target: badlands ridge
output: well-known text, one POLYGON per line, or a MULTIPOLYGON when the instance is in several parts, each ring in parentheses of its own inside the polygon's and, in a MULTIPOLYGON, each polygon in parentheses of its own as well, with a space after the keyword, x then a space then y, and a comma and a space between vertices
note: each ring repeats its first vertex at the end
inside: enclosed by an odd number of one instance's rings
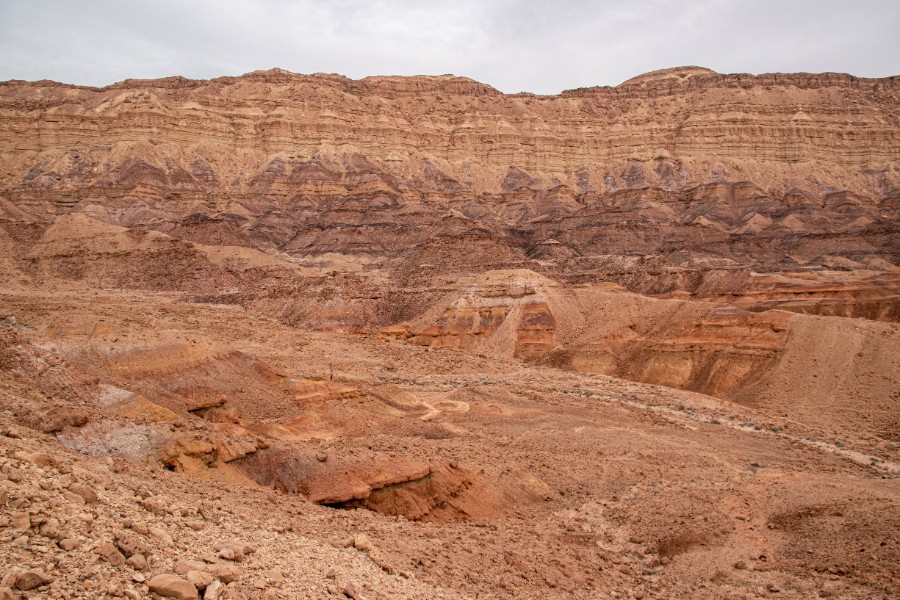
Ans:
POLYGON ((722 75, 694 66, 643 74, 615 87, 571 90, 556 96, 510 94, 455 76, 347 78, 272 70, 210 80, 130 80, 99 89, 48 82, 0 82, 0 445, 0 598, 174 597, 179 598, 606 598, 896 598, 900 577, 900 78, 863 79, 841 74, 722 75))

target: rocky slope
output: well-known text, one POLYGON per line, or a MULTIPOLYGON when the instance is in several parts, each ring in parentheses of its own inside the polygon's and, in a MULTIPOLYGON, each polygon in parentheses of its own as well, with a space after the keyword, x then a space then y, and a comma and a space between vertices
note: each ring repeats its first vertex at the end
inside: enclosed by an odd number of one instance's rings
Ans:
POLYGON ((459 287, 434 304, 434 308, 414 320, 381 329, 380 336, 434 349, 449 348, 566 369, 686 389, 752 406, 767 406, 787 417, 811 424, 840 415, 847 427, 856 426, 886 435, 897 427, 896 389, 900 389, 900 364, 892 349, 900 343, 900 330, 896 325, 865 320, 832 319, 771 310, 752 312, 719 303, 690 301, 683 298, 649 299, 608 284, 583 285, 571 288, 526 270, 492 271, 458 282, 459 287), (828 405, 827 415, 817 411, 828 405))
POLYGON ((174 294, 71 288, 4 292, 0 300, 8 317, 0 326, 0 591, 9 597, 254 598, 430 598, 463 597, 642 598, 743 596, 889 598, 897 593, 898 461, 895 426, 890 441, 866 422, 849 423, 829 406, 817 406, 818 420, 777 407, 749 407, 706 396, 503 359, 329 332, 309 333, 257 314, 184 301, 174 294))

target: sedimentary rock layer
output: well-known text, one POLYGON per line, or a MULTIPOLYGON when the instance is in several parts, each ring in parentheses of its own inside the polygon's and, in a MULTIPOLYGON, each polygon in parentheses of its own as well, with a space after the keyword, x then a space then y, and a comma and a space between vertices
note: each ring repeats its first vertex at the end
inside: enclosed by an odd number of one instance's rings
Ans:
POLYGON ((118 225, 149 227, 197 241, 261 245, 300 255, 336 252, 383 256, 404 253, 413 266, 449 256, 474 243, 497 267, 532 261, 551 261, 570 278, 585 270, 572 259, 606 255, 660 254, 670 266, 700 261, 822 265, 835 258, 878 269, 897 262, 897 231, 900 89, 897 78, 863 79, 837 74, 720 75, 697 67, 646 74, 616 87, 572 90, 558 96, 508 95, 461 77, 377 77, 356 81, 333 75, 298 75, 276 70, 202 82, 177 78, 123 82, 100 90, 48 82, 0 84, 0 192, 4 213, 17 218, 80 211, 118 225))

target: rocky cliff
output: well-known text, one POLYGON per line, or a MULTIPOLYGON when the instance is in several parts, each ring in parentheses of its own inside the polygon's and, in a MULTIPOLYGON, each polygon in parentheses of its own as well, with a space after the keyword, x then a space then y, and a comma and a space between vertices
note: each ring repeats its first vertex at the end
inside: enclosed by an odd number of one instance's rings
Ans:
MULTIPOLYGON (((278 70, 204 81, 175 78, 146 81, 130 80, 102 89, 14 81, 0 84, 0 191, 7 203, 38 217, 78 210, 114 224, 169 230, 190 221, 211 220, 204 228, 229 226, 254 243, 302 255, 334 252, 385 255, 443 240, 455 247, 473 237, 500 245, 505 263, 616 254, 656 254, 679 266, 701 257, 748 263, 822 264, 832 254, 870 265, 897 262, 896 221, 900 190, 899 78, 863 79, 837 74, 721 75, 696 67, 650 73, 613 88, 574 89, 557 96, 505 95, 485 85, 461 77, 377 77, 356 81, 333 75, 298 75, 278 70)), ((568 273, 585 269, 565 264, 568 273)))

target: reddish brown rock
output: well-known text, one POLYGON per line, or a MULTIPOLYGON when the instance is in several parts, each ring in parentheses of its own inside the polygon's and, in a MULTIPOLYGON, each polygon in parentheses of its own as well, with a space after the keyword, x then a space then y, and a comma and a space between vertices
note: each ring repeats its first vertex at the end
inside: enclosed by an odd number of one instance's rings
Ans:
POLYGON ((125 563, 125 557, 114 544, 107 543, 99 546, 93 551, 113 566, 119 566, 125 563))
POLYGON ((77 483, 68 487, 69 491, 82 498, 86 504, 91 504, 99 502, 99 498, 96 492, 89 486, 77 483))
POLYGON ((169 574, 158 574, 151 578, 147 583, 151 591, 166 598, 174 598, 177 600, 194 600, 198 597, 197 590, 192 583, 175 575, 169 574))
POLYGON ((28 570, 19 574, 15 579, 15 586, 18 590, 27 591, 47 585, 52 582, 53 582, 54 578, 39 570, 28 570))

